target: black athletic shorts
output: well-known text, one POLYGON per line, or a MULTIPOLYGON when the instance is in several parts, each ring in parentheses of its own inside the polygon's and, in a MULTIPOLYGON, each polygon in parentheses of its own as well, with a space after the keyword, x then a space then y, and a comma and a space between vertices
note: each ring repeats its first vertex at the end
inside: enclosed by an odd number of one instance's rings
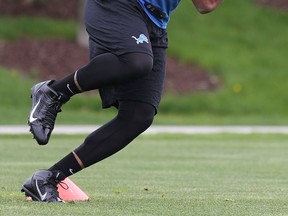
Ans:
POLYGON ((166 68, 166 49, 168 45, 167 31, 158 27, 150 20, 136 0, 87 0, 85 8, 85 23, 87 31, 89 35, 89 41, 90 59, 100 54, 109 52, 119 56, 128 53, 146 53, 153 56, 153 71, 144 77, 122 84, 99 89, 103 108, 114 106, 118 107, 119 101, 127 100, 138 101, 148 103, 155 107, 156 112, 161 99, 166 68))

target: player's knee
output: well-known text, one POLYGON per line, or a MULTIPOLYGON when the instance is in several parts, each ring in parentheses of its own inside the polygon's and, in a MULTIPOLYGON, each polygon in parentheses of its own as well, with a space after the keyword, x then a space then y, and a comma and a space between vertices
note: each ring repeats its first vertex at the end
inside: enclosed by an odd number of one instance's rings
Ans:
POLYGON ((151 72, 153 65, 153 58, 146 54, 141 54, 140 57, 137 58, 132 62, 131 63, 132 70, 136 72, 141 76, 147 75, 147 74, 151 72))
POLYGON ((135 75, 137 77, 146 75, 152 71, 153 64, 153 60, 152 56, 149 55, 144 53, 129 53, 131 54, 126 54, 124 58, 123 58, 126 62, 131 72, 131 74, 135 75))
POLYGON ((136 102, 130 101, 132 102, 125 102, 120 103, 120 109, 118 114, 118 118, 124 120, 126 125, 132 133, 133 130, 136 134, 139 134, 143 132, 148 128, 150 127, 153 122, 153 121, 155 114, 155 108, 151 105, 146 103, 142 103, 136 102))
POLYGON ((150 115, 145 115, 146 114, 139 116, 140 115, 136 116, 133 117, 135 118, 131 119, 132 123, 132 125, 138 128, 140 133, 144 132, 144 131, 150 127, 153 122, 154 116, 150 115))

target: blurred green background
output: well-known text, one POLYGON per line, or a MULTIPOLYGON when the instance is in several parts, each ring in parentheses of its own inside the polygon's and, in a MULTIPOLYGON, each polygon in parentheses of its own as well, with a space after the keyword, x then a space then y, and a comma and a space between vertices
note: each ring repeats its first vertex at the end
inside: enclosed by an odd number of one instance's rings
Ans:
MULTIPOLYGON (((220 81, 218 87, 210 91, 195 91, 180 94, 172 90, 166 89, 155 123, 160 124, 231 125, 286 125, 288 117, 287 77, 288 35, 288 10, 282 10, 271 7, 264 7, 257 4, 252 0, 230 1, 226 0, 218 9, 210 14, 202 15, 197 13, 190 1, 183 0, 178 8, 173 14, 168 28, 169 36, 169 44, 168 55, 184 63, 196 65, 220 81)), ((46 17, 14 16, 0 15, 0 47, 7 42, 19 41, 28 38, 38 40, 50 38, 59 38, 71 41, 76 41, 79 24, 77 20, 65 20, 46 17)), ((35 76, 36 70, 24 75, 18 70, 1 65, 0 58, 0 88, 1 104, 0 109, 1 115, 0 124, 25 124, 31 104, 29 96, 31 86, 40 80, 35 76)), ((64 108, 65 112, 59 114, 58 123, 65 124, 98 124, 109 120, 115 113, 115 109, 102 110, 100 101, 97 91, 93 94, 76 95, 64 108)), ((29 50, 19 50, 19 52, 29 52, 29 50)))

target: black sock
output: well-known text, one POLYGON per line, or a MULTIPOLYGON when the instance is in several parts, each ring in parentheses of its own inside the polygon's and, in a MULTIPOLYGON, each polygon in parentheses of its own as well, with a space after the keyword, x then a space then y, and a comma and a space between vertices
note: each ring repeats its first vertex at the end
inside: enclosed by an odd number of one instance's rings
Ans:
POLYGON ((56 80, 50 84, 50 86, 54 91, 63 93, 66 96, 70 98, 71 97, 76 94, 80 93, 81 92, 76 85, 74 80, 76 71, 75 73, 69 75, 61 80, 56 80))
POLYGON ((74 174, 78 172, 82 169, 76 159, 73 153, 71 152, 65 157, 47 170, 54 171, 59 170, 63 172, 63 174, 67 177, 74 174))

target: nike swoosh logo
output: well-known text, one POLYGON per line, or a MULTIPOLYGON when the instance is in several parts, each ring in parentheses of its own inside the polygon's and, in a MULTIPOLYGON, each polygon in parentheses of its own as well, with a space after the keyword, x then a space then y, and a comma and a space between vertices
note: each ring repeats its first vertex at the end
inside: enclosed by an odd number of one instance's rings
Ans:
POLYGON ((36 105, 35 105, 30 114, 29 118, 29 122, 31 123, 37 120, 37 118, 34 118, 33 115, 37 108, 40 103, 40 98, 38 102, 36 105))
POLYGON ((38 193, 40 196, 40 198, 42 201, 45 200, 46 196, 47 196, 47 192, 44 194, 42 194, 39 188, 37 178, 36 181, 36 188, 38 192, 38 193))
POLYGON ((62 198, 57 197, 57 201, 60 202, 66 203, 61 199, 62 198))
POLYGON ((70 84, 68 84, 66 85, 69 91, 73 94, 74 94, 74 93, 70 87, 70 84))
POLYGON ((73 169, 69 169, 70 173, 73 174, 74 174, 73 169))

